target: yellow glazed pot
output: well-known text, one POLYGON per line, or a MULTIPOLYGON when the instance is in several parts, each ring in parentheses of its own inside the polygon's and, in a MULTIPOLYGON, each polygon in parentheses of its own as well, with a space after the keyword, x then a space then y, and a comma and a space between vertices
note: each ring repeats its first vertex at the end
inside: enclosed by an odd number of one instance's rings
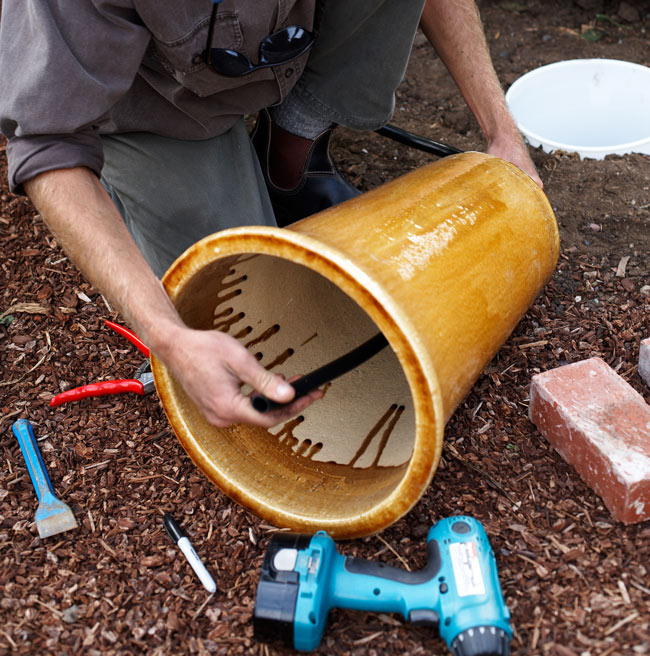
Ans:
POLYGON ((197 329, 221 329, 243 342, 266 367, 289 376, 308 372, 348 352, 381 330, 391 346, 357 368, 327 385, 324 398, 290 421, 270 430, 248 425, 216 428, 207 423, 162 363, 152 358, 157 390, 172 427, 188 454, 203 473, 231 498, 274 525, 310 532, 322 529, 341 539, 376 533, 401 517, 416 503, 433 478, 442 450, 444 424, 551 276, 558 256, 558 230, 548 199, 526 174, 505 161, 479 153, 464 153, 435 162, 347 202, 296 223, 289 228, 243 227, 212 234, 190 248, 173 264, 162 281, 186 324, 197 329))

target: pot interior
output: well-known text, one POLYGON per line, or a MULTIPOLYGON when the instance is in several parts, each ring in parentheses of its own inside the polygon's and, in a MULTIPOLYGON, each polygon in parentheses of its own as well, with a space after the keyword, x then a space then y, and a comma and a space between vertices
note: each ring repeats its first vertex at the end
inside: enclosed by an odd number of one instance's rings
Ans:
MULTIPOLYGON (((368 361, 324 386, 325 397, 305 410, 303 414, 269 430, 245 424, 220 429, 208 424, 173 378, 170 391, 181 408, 186 430, 177 431, 185 448, 203 472, 219 486, 249 507, 261 504, 285 514, 337 521, 368 512, 387 498, 401 482, 413 453, 416 431, 414 406, 406 376, 390 345, 368 361)), ((302 264, 273 255, 246 253, 215 259, 187 279, 174 301, 185 323, 200 330, 218 329, 236 338, 250 350, 264 367, 289 377, 307 373, 343 355, 378 333, 379 329, 366 311, 326 277, 302 264)))

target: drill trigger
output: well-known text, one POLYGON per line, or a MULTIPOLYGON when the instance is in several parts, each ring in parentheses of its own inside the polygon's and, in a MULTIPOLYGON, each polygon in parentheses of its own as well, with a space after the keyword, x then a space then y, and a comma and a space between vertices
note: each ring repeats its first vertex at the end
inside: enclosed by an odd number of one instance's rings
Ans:
POLYGON ((429 609, 414 609, 409 612, 408 621, 415 625, 423 625, 432 626, 437 629, 439 625, 439 615, 436 611, 429 609))

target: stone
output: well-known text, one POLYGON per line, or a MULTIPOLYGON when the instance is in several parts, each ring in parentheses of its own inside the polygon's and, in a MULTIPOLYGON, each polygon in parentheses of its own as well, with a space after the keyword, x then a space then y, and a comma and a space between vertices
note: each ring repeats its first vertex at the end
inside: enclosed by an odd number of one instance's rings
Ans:
POLYGON ((638 370, 641 377, 648 386, 650 386, 650 338, 641 341, 640 348, 638 370))
POLYGON ((622 19, 626 21, 631 23, 636 22, 640 20, 640 14, 637 8, 629 3, 625 2, 621 2, 618 11, 618 16, 622 19))

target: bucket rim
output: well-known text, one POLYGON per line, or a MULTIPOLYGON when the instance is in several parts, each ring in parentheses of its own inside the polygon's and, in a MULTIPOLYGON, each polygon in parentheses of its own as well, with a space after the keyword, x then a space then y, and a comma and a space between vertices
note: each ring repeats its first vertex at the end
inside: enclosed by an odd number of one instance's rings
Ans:
POLYGON ((576 58, 578 59, 563 60, 543 65, 529 71, 517 78, 509 87, 505 95, 506 102, 515 117, 518 128, 534 146, 540 145, 547 151, 561 150, 568 152, 578 152, 582 157, 597 156, 604 156, 608 154, 623 154, 629 152, 638 152, 644 154, 650 154, 650 134, 641 138, 619 143, 604 143, 597 145, 585 145, 571 144, 555 140, 539 134, 527 126, 525 122, 516 117, 516 113, 512 107, 523 87, 538 77, 542 77, 555 70, 565 68, 587 68, 597 66, 609 68, 627 68, 647 76, 650 85, 650 67, 630 61, 610 58, 576 58))

